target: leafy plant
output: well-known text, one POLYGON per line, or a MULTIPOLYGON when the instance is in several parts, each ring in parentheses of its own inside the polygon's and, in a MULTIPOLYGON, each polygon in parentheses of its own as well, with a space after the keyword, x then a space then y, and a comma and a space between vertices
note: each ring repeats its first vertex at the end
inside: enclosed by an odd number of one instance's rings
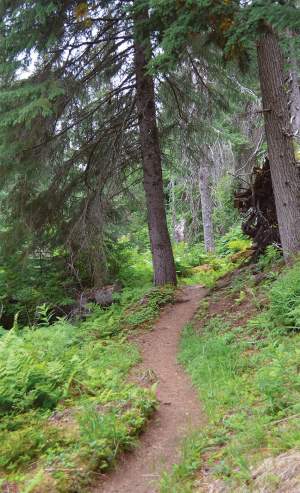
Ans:
POLYGON ((282 259, 282 254, 280 250, 280 249, 273 245, 268 245, 266 248, 265 252, 259 257, 257 265, 262 270, 264 270, 277 263, 282 259))
MULTIPOLYGON (((299 312, 300 300, 300 285, 299 262, 298 260, 291 269, 290 268, 283 272, 273 284, 270 290, 269 297, 270 301, 269 308, 266 314, 267 316, 265 320, 267 326, 280 329, 280 328, 284 328, 292 330, 299 330, 300 322, 299 312)), ((275 256, 275 261, 278 261, 278 256, 275 256)))
POLYGON ((228 233, 227 233, 218 240, 217 245, 217 253, 222 256, 230 255, 239 251, 243 251, 251 246, 251 242, 242 232, 241 227, 239 222, 230 229, 228 233))
POLYGON ((46 304, 40 307, 40 323, 38 327, 7 331, 0 339, 0 413, 1 417, 0 434, 0 470, 9 478, 13 479, 25 490, 32 487, 27 473, 29 464, 34 460, 41 471, 51 464, 52 475, 38 476, 33 484, 42 489, 47 476, 53 491, 72 491, 74 483, 86 485, 90 480, 89 472, 99 468, 105 469, 113 464, 118 453, 133 446, 136 437, 156 405, 155 389, 144 389, 126 381, 128 372, 132 366, 139 361, 139 355, 135 346, 127 341, 125 329, 151 323, 158 313, 160 306, 172 300, 174 287, 145 291, 142 305, 137 302, 142 293, 141 288, 121 294, 117 303, 106 309, 97 308, 86 320, 73 325, 62 318, 49 326, 51 312, 46 304), (74 474, 76 467, 80 462, 81 475, 74 474), (59 427, 60 420, 65 424, 59 427))
MULTIPOLYGON (((251 466, 266 456, 293 448, 298 448, 300 439, 299 410, 300 389, 299 376, 300 335, 298 331, 298 317, 300 302, 300 276, 299 261, 290 268, 285 269, 279 277, 261 286, 262 293, 270 298, 264 310, 240 327, 232 326, 231 312, 209 318, 201 332, 195 331, 193 326, 188 326, 183 333, 179 357, 180 362, 185 366, 201 396, 201 400, 208 415, 209 420, 208 427, 194 432, 192 452, 190 456, 183 455, 180 463, 174 467, 171 473, 164 476, 161 485, 161 492, 170 491, 193 491, 195 470, 201 466, 201 462, 208 462, 211 480, 217 476, 230 491, 242 490, 251 483, 251 466)), ((232 298, 232 289, 226 295, 232 298)), ((256 307, 255 298, 252 305, 256 307)))
POLYGON ((43 303, 42 305, 38 305, 36 309, 36 317, 40 326, 44 326, 47 327, 49 326, 54 315, 54 313, 49 304, 43 303))

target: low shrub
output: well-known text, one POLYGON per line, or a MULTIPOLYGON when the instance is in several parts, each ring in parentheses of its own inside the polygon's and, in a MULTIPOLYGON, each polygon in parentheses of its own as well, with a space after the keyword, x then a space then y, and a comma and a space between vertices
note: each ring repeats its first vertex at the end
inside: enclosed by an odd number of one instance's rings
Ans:
MULTIPOLYGON (((216 479, 222 480, 219 485, 229 491, 252 491, 251 484, 252 466, 260 462, 267 456, 298 448, 300 441, 299 403, 300 399, 299 359, 300 353, 300 334, 298 330, 300 307, 300 265, 298 261, 290 268, 285 269, 279 277, 270 279, 261 287, 261 294, 269 296, 264 310, 241 326, 233 325, 232 313, 225 313, 221 316, 212 316, 206 323, 200 334, 191 326, 187 327, 182 337, 179 359, 191 376, 208 416, 208 425, 200 430, 195 430, 192 436, 188 456, 184 449, 181 463, 173 467, 172 473, 164 476, 161 482, 161 492, 173 491, 191 493, 194 489, 194 473, 204 461, 209 469, 208 483, 216 479)), ((228 296, 232 296, 232 292, 228 290, 228 296)))
POLYGON ((244 251, 251 246, 251 240, 242 233, 241 226, 239 222, 228 231, 225 235, 218 239, 216 247, 216 253, 221 256, 231 255, 240 251, 244 251))
POLYGON ((47 491, 71 491, 76 482, 76 492, 84 489, 95 469, 106 469, 113 464, 118 453, 133 446, 135 437, 139 433, 156 404, 154 389, 145 389, 127 381, 127 376, 131 367, 139 361, 139 354, 134 344, 128 342, 126 332, 139 326, 150 326, 162 305, 173 300, 174 287, 165 287, 145 291, 140 288, 120 294, 118 302, 107 309, 95 308, 91 316, 75 326, 62 319, 50 326, 46 316, 39 327, 18 329, 17 325, 0 338, 0 475, 19 485, 23 492, 30 483, 30 465, 34 461, 42 471, 49 470, 53 472, 36 476, 37 487, 32 491, 43 491, 43 481, 49 481, 47 491), (142 292, 142 303, 136 302, 142 292), (80 476, 73 471, 81 471, 80 476))

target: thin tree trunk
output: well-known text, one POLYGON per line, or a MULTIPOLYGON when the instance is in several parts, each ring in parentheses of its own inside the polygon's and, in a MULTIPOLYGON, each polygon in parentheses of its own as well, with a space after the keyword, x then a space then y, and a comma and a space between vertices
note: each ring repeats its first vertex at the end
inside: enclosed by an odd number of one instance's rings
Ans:
POLYGON ((257 155, 260 150, 260 147, 264 139, 265 132, 261 126, 257 126, 257 111, 259 111, 262 103, 258 100, 256 101, 248 101, 245 106, 245 112, 247 115, 247 119, 243 114, 237 118, 237 124, 240 131, 246 139, 248 143, 239 147, 239 152, 235 164, 235 173, 240 179, 240 186, 244 186, 244 182, 249 183, 253 168, 257 165, 257 155))
POLYGON ((260 80, 264 113, 266 134, 271 172, 280 237, 284 255, 286 260, 293 254, 300 250, 300 183, 299 172, 295 165, 287 98, 284 88, 284 79, 283 58, 276 34, 269 29, 262 34, 257 47, 260 80))
POLYGON ((293 38, 297 35, 289 31, 290 43, 290 53, 289 57, 290 61, 289 84, 290 85, 288 102, 290 110, 291 124, 292 132, 298 143, 300 139, 300 94, 298 76, 298 67, 297 58, 293 42, 293 38))
POLYGON ((177 236, 176 232, 177 224, 176 210, 175 203, 175 186, 174 179, 172 176, 170 183, 170 189, 171 203, 172 221, 173 239, 176 243, 177 241, 177 236))
POLYGON ((290 73, 290 91, 289 98, 290 106, 291 124, 292 132, 298 142, 300 138, 300 95, 298 79, 298 74, 295 65, 293 69, 290 73))
POLYGON ((136 84, 136 101, 138 113, 143 169, 143 179, 147 205, 148 223, 154 273, 154 285, 176 284, 176 272, 171 243, 167 226, 164 197, 161 161, 161 155, 156 118, 155 98, 153 77, 147 73, 147 64, 151 56, 151 47, 150 34, 148 30, 149 19, 147 9, 143 9, 135 18, 135 62, 136 84))
POLYGON ((208 252, 213 252, 215 247, 214 243, 213 224, 212 216, 213 210, 213 203, 211 193, 211 179, 210 166, 202 165, 199 172, 199 184, 201 203, 202 218, 205 250, 208 252))

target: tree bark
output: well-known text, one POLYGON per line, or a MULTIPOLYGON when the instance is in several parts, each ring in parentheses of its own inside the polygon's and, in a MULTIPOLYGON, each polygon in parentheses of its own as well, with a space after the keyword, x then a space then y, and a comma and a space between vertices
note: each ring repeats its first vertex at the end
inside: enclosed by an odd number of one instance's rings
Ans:
POLYGON ((172 219, 173 241, 177 243, 183 242, 185 239, 185 219, 183 218, 177 219, 176 209, 175 190, 175 182, 173 177, 170 182, 170 193, 171 201, 170 199, 171 205, 170 203, 171 209, 172 219))
POLYGON ((266 28, 265 32, 261 35, 257 48, 259 72, 262 96, 266 134, 271 172, 280 237, 284 255, 286 261, 292 255, 300 250, 300 183, 299 172, 295 164, 287 96, 284 89, 284 63, 277 35, 270 29, 266 28))
POLYGON ((210 167, 206 165, 202 165, 199 172, 199 186, 201 202, 202 221, 203 225, 204 240, 205 250, 208 252, 213 252, 215 247, 214 243, 213 224, 212 214, 213 212, 213 204, 211 192, 211 179, 210 167))
POLYGON ((150 34, 148 30, 149 20, 148 12, 146 7, 135 16, 135 41, 134 45, 135 51, 136 101, 138 114, 141 150, 142 150, 143 180, 147 206, 148 224, 154 272, 154 285, 176 284, 176 271, 170 238, 167 225, 164 197, 160 145, 156 117, 155 97, 153 77, 147 73, 147 64, 151 57, 151 47, 150 34))
POLYGON ((291 126, 294 136, 299 144, 300 138, 300 94, 298 76, 298 69, 297 56, 293 42, 293 38, 297 35, 289 31, 290 43, 290 50, 289 59, 290 63, 289 82, 290 87, 288 92, 289 94, 288 102, 290 111, 291 122, 291 126))

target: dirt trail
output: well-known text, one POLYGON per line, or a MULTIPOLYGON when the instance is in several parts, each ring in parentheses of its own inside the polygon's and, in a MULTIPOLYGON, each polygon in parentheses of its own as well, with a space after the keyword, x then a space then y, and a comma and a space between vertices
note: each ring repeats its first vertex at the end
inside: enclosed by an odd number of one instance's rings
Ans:
POLYGON ((193 316, 198 307, 200 301, 205 295, 207 291, 201 286, 186 287, 180 291, 175 304, 167 307, 163 311, 159 320, 152 331, 138 335, 137 340, 143 360, 141 372, 146 369, 152 369, 151 374, 159 380, 157 395, 160 402, 159 408, 143 434, 135 451, 131 454, 126 454, 118 464, 116 469, 93 493, 153 493, 157 491, 156 485, 162 472, 178 461, 179 449, 179 443, 191 427, 198 426, 204 421, 196 393, 192 387, 189 379, 177 362, 177 356, 178 344, 181 330, 193 316))

